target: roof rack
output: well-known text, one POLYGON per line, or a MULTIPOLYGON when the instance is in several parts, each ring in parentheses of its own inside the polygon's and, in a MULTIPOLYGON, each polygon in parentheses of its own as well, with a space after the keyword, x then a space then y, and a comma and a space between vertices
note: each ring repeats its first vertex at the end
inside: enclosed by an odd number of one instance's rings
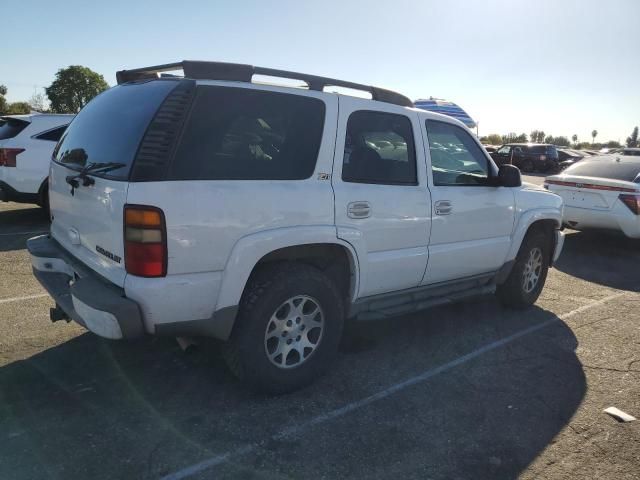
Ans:
POLYGON ((386 89, 335 79, 301 73, 234 63, 183 60, 179 62, 127 70, 117 71, 116 76, 118 84, 145 79, 158 78, 158 74, 182 69, 186 78, 208 80, 219 80, 247 82, 251 83, 253 75, 261 75, 300 80, 306 83, 310 90, 322 91, 327 86, 336 86, 369 92, 374 100, 413 108, 413 102, 402 94, 386 89))

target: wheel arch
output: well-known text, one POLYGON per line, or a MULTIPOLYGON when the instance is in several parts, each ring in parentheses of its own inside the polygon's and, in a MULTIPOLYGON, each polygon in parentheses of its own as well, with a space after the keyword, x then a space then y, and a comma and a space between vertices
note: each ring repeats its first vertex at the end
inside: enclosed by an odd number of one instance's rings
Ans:
POLYGON ((294 261, 310 264, 322 270, 335 279, 345 292, 345 300, 350 301, 355 297, 359 283, 359 265, 356 253, 351 245, 337 237, 335 227, 331 226, 284 228, 257 233, 244 237, 238 241, 232 250, 224 270, 215 311, 239 305, 246 287, 252 275, 259 269, 271 263, 294 261))
MULTIPOLYGON (((551 241, 555 239, 553 232, 557 229, 561 228, 562 222, 562 216, 560 211, 555 209, 536 209, 524 213, 520 219, 513 234, 511 247, 507 256, 506 262, 514 261, 516 257, 524 239, 530 231, 541 230, 549 235, 551 241)), ((550 253, 553 258, 553 245, 551 244, 550 253)))

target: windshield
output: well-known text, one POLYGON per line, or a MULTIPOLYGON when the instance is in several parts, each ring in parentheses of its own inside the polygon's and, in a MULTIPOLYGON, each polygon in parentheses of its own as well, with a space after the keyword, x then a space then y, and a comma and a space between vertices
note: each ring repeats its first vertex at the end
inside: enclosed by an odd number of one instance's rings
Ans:
POLYGON ((103 174, 110 178, 122 180, 127 178, 141 139, 156 111, 166 96, 179 83, 174 81, 153 81, 120 85, 104 92, 86 105, 69 126, 54 151, 54 160, 78 170, 88 164, 97 164, 113 162, 122 163, 122 167, 103 174))

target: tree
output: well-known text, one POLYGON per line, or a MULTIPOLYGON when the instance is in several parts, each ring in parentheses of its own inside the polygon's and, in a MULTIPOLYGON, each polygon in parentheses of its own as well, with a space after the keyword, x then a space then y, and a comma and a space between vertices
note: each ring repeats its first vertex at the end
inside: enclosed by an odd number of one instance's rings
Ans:
POLYGON ((485 137, 483 137, 484 139, 483 143, 487 143, 493 145, 501 145, 502 143, 502 137, 499 135, 494 133, 489 135, 485 137))
POLYGON ((45 89, 51 105, 51 111, 58 113, 76 113, 94 97, 109 87, 102 75, 95 72, 86 67, 73 65, 66 68, 60 69, 56 74, 56 78, 50 86, 45 89))
POLYGON ((40 112, 46 112, 46 102, 45 97, 43 93, 34 93, 28 102, 32 110, 40 112))
POLYGON ((535 142, 540 143, 544 141, 545 136, 545 132, 540 130, 535 130, 531 132, 531 142, 535 142))
POLYGON ((31 110, 29 103, 25 102, 16 102, 7 104, 6 113, 4 114, 10 115, 29 114, 31 110))
POLYGON ((3 85, 0 85, 0 115, 7 115, 26 114, 30 113, 31 109, 28 103, 24 102, 17 102, 11 103, 7 102, 5 96, 7 93, 7 87, 3 85))
POLYGON ((577 134, 575 134, 572 136, 572 140, 574 144, 577 144, 578 140, 578 138, 577 134))
POLYGON ((633 148, 634 147, 638 147, 638 126, 636 126, 633 130, 631 136, 627 138, 626 143, 627 147, 633 148))
POLYGON ((595 139, 598 134, 597 130, 594 129, 591 133, 592 139, 592 144, 594 144, 595 143, 595 139))
POLYGON ((620 142, 613 140, 609 140, 604 146, 608 148, 619 148, 623 145, 620 144, 620 142))
POLYGON ((7 93, 7 87, 3 85, 0 85, 0 114, 6 114, 8 105, 5 96, 7 93))

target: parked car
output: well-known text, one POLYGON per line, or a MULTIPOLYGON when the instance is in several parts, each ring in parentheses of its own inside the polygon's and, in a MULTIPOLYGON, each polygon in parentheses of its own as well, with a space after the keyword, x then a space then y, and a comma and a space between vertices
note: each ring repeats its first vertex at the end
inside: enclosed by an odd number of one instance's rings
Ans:
POLYGON ((632 238, 640 238, 640 157, 628 156, 605 155, 582 160, 559 174, 545 178, 544 187, 563 197, 564 203, 563 223, 570 228, 578 230, 599 229, 617 230, 632 238))
POLYGON ((566 149, 557 149, 559 160, 559 165, 558 169, 561 171, 572 165, 583 158, 584 158, 584 154, 580 154, 574 150, 566 149))
POLYGON ((52 152, 57 142, 72 119, 74 115, 50 114, 32 114, 30 115, 17 115, 0 117, 0 200, 27 203, 35 203, 47 209, 48 197, 48 190, 47 179, 52 152))
POLYGON ((492 153, 497 151, 498 147, 494 145, 490 145, 484 144, 482 145, 488 153, 492 153))
POLYGON ((640 156, 640 148, 631 147, 629 148, 624 148, 621 153, 626 156, 640 156))
POLYGON ((178 336, 208 335, 225 341, 225 356, 232 371, 256 388, 278 392, 299 388, 327 369, 337 350, 345 319, 385 318, 479 294, 495 293, 503 304, 523 309, 537 301, 548 271, 562 250, 561 197, 539 188, 521 185, 519 170, 507 164, 498 169, 469 129, 454 118, 413 108, 407 97, 387 90, 315 76, 242 65, 186 61, 181 63, 117 72, 118 85, 94 98, 74 119, 55 149, 50 177, 51 233, 28 240, 35 275, 56 301, 51 320, 70 318, 101 336, 114 339, 134 338, 144 334, 178 336), (308 82, 308 89, 250 83, 253 74, 265 74, 308 82), (356 87, 371 93, 371 100, 323 92, 324 85, 356 87), (159 71, 182 68, 186 77, 153 78, 159 71), (456 152, 447 150, 443 145, 456 145, 456 152))
POLYGON ((521 170, 525 172, 532 172, 536 171, 543 172, 557 171, 559 164, 559 160, 558 153, 554 145, 544 144, 520 143, 504 144, 495 152, 490 155, 498 165, 508 164, 512 164, 516 166, 521 170))

